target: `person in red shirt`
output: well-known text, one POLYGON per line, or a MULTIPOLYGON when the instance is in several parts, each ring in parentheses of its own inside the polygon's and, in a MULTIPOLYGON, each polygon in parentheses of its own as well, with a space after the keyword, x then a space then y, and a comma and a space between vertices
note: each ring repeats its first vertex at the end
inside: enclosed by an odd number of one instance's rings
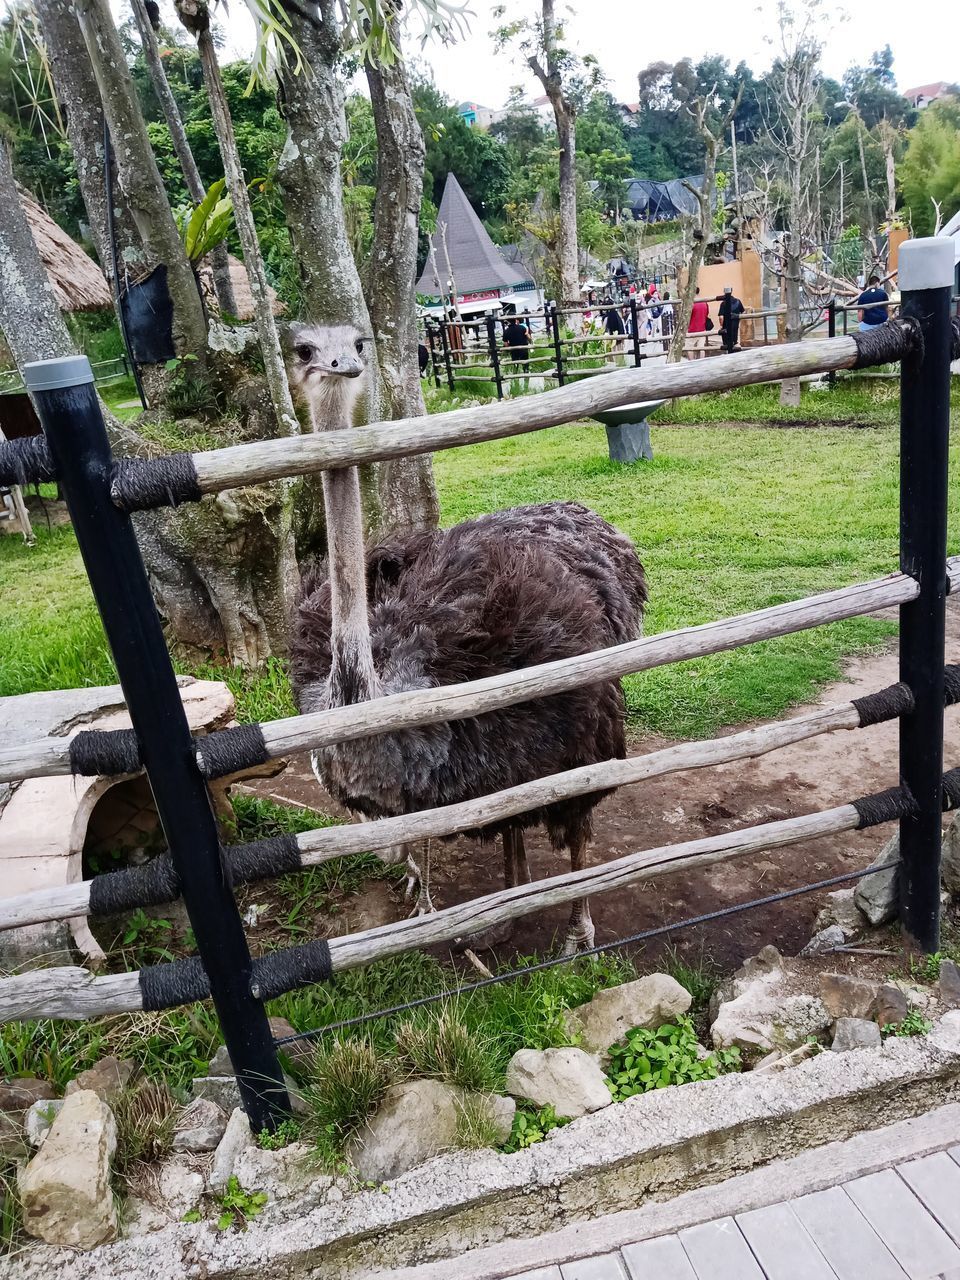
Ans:
POLYGON ((702 358, 706 355, 707 325, 709 313, 708 303, 701 299, 699 289, 692 310, 688 331, 687 350, 686 355, 688 359, 697 359, 702 358))

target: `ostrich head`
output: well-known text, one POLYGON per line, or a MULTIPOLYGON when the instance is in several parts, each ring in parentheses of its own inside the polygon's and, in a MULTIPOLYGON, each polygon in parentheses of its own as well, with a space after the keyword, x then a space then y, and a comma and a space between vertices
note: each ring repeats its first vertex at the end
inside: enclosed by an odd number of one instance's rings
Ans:
POLYGON ((357 404, 366 387, 370 341, 352 324, 334 325, 299 325, 291 327, 292 363, 289 371, 291 384, 298 390, 311 410, 314 430, 335 429, 351 424, 357 404))

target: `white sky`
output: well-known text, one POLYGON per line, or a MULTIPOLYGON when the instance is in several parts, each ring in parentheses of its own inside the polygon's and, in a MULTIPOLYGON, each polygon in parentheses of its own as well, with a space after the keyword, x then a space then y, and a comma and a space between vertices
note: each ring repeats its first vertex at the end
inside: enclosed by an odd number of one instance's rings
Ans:
MULTIPOLYGON (((757 8, 746 0, 607 0, 571 0, 565 19, 570 45, 582 54, 593 53, 608 76, 612 92, 621 101, 637 100, 637 70, 651 62, 720 53, 734 65, 743 58, 758 72, 772 62, 771 46, 764 41, 774 28, 776 4, 768 0, 757 8)), ((845 17, 835 20, 842 11, 828 2, 835 19, 825 44, 824 71, 838 78, 851 62, 866 62, 871 52, 889 42, 894 52, 894 69, 900 89, 941 80, 960 81, 960 4, 955 0, 847 0, 845 17)), ((521 84, 531 98, 541 92, 529 72, 505 54, 495 55, 490 33, 496 24, 492 15, 497 0, 468 0, 473 13, 469 36, 458 46, 446 47, 430 42, 419 56, 432 68, 436 85, 455 101, 475 101, 495 109, 503 105, 513 85, 521 84)), ((240 56, 251 49, 251 28, 243 0, 230 0, 229 16, 220 18, 228 34, 228 49, 240 56)), ((512 20, 537 7, 534 0, 506 0, 507 17, 512 20)))

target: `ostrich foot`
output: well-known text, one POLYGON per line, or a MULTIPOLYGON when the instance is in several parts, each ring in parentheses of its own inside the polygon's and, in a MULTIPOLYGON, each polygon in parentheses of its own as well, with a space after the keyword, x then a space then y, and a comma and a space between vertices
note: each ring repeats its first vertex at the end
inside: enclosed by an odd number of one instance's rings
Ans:
POLYGON ((595 940, 595 929, 589 910, 589 904, 586 901, 575 903, 564 941, 562 951, 563 957, 573 957, 581 951, 586 951, 593 947, 595 940))
POLYGON ((429 890, 431 842, 427 839, 424 843, 423 869, 415 862, 411 853, 407 852, 407 877, 404 900, 411 903, 416 895, 416 900, 410 916, 422 916, 434 913, 436 909, 432 901, 429 890))
MULTIPOLYGON (((431 899, 428 887, 424 884, 420 883, 413 909, 408 913, 409 917, 420 917, 435 913, 437 910, 431 899)), ((407 901, 412 901, 413 894, 407 895, 407 901)))

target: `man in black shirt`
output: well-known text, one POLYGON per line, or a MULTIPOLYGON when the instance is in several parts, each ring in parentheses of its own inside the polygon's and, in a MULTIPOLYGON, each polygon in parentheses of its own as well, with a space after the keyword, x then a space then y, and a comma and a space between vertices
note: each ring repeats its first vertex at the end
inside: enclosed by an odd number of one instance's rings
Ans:
POLYGON ((858 298, 860 330, 865 331, 872 329, 885 322, 888 317, 888 309, 886 305, 879 305, 888 303, 888 294, 880 285, 879 277, 875 274, 869 278, 868 287, 858 298))
POLYGON ((740 318, 745 309, 741 300, 734 295, 732 286, 728 285, 724 287, 723 298, 719 306, 720 334, 723 348, 728 354, 739 349, 739 334, 740 318))
POLYGON ((512 316, 504 329, 504 353, 505 359, 522 365, 527 365, 529 358, 530 335, 527 328, 517 316, 512 316))

